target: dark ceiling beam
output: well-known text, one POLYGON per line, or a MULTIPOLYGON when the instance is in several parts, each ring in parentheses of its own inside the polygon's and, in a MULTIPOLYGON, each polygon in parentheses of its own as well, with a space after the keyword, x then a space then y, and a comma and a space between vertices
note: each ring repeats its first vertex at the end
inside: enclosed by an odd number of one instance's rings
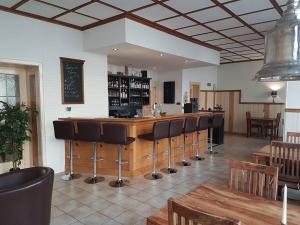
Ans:
POLYGON ((270 0, 271 3, 277 11, 281 16, 283 15, 283 11, 281 7, 279 5, 276 0, 270 0))
POLYGON ((19 2, 18 3, 11 7, 11 9, 16 9, 22 5, 28 2, 30 0, 23 0, 19 2))

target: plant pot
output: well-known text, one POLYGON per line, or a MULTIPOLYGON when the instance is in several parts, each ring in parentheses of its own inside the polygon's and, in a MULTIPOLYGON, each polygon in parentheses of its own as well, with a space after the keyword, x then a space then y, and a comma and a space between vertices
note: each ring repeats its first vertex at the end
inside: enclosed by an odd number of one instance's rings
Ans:
POLYGON ((21 169, 18 167, 16 168, 10 168, 9 172, 18 171, 21 169))

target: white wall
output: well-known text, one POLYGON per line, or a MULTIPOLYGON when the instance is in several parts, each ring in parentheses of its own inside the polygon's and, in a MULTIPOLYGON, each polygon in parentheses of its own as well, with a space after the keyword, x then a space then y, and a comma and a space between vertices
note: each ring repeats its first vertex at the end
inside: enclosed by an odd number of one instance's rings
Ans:
POLYGON ((278 97, 274 100, 277 102, 285 102, 286 88, 284 82, 278 83, 274 83, 272 82, 268 83, 264 82, 260 83, 253 80, 256 72, 260 70, 263 64, 263 61, 252 61, 254 62, 234 63, 230 64, 226 64, 219 66, 218 71, 218 90, 242 90, 242 101, 251 102, 271 102, 272 100, 270 94, 272 89, 277 90, 278 92, 278 97))
MULTIPOLYGON (((190 97, 190 82, 200 82, 200 90, 212 90, 213 88, 213 84, 217 86, 218 80, 218 67, 216 66, 211 66, 209 67, 203 67, 187 69, 184 69, 182 73, 182 92, 184 96, 185 92, 187 92, 188 96, 188 100, 190 97), (207 86, 207 83, 211 83, 211 86, 207 86)), ((183 103, 183 98, 182 101, 183 103)))
POLYGON ((108 115, 107 84, 107 56, 85 52, 83 50, 83 33, 79 31, 36 20, 7 13, 1 11, 0 16, 0 28, 1 32, 0 39, 0 61, 3 59, 12 59, 38 63, 42 65, 42 94, 44 101, 43 107, 40 115, 43 119, 42 124, 43 149, 44 159, 44 165, 52 167, 56 172, 60 172, 64 170, 64 145, 63 141, 59 141, 54 138, 52 122, 58 118, 66 115, 65 109, 66 105, 62 105, 61 100, 61 78, 59 57, 63 57, 76 58, 85 60, 84 68, 85 104, 77 105, 72 105, 72 116, 104 117, 108 115))

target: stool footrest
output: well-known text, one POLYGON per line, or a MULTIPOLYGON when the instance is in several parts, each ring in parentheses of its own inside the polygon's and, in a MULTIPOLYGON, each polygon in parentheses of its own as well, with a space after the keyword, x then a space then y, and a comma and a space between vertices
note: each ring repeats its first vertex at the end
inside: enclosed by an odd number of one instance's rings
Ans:
MULTIPOLYGON (((127 164, 130 162, 126 160, 122 160, 120 164, 122 165, 127 164)), ((115 160, 116 163, 119 163, 119 160, 115 160)))
POLYGON ((109 185, 112 187, 118 188, 121 187, 128 186, 130 182, 129 181, 125 179, 120 179, 122 180, 116 180, 109 182, 109 185))

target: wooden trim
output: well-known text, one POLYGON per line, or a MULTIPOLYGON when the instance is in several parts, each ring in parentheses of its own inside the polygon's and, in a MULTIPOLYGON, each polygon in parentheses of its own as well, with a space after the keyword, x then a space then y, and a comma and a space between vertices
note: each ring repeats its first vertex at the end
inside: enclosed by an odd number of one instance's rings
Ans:
MULTIPOLYGON (((220 92, 239 92, 239 104, 259 104, 274 105, 283 105, 286 103, 281 103, 265 102, 244 102, 241 100, 242 92, 241 90, 201 90, 201 92, 217 92, 215 93, 220 92)), ((207 102, 207 99, 206 100, 207 102)))
POLYGON ((294 113, 300 113, 300 109, 287 108, 286 107, 285 112, 294 113))
POLYGON ((83 60, 68 58, 64 57, 60 57, 61 76, 61 92, 62 104, 84 104, 84 68, 83 66, 85 61, 83 60), (82 74, 81 79, 82 99, 79 101, 65 101, 64 90, 64 78, 63 63, 65 62, 74 62, 82 64, 81 71, 82 74))
POLYGON ((277 11, 281 16, 283 15, 283 11, 281 7, 279 5, 276 0, 270 0, 271 3, 277 11))
POLYGON ((11 9, 16 9, 22 5, 28 2, 30 0, 23 0, 19 2, 18 3, 11 7, 11 9))
POLYGON ((230 92, 229 95, 229 115, 228 113, 229 119, 229 123, 228 128, 229 132, 233 132, 234 126, 234 96, 235 92, 230 92))
MULTIPOLYGON (((236 63, 249 62, 258 61, 262 61, 265 59, 251 59, 247 60, 243 60, 239 61, 225 62, 220 64, 229 64, 236 63)), ((226 51, 228 51, 227 49, 226 51)))

